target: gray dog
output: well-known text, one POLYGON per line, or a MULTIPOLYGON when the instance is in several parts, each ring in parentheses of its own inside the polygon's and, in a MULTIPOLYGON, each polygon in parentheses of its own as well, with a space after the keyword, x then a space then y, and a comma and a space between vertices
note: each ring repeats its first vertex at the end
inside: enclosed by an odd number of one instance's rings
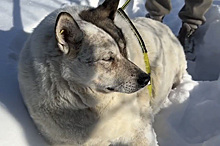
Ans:
POLYGON ((186 71, 186 63, 184 53, 180 44, 168 27, 161 23, 145 18, 140 18, 132 20, 147 45, 149 58, 151 66, 152 87, 153 87, 152 97, 149 96, 146 86, 149 80, 149 75, 144 72, 145 66, 143 54, 137 39, 127 23, 117 12, 119 0, 106 0, 104 3, 96 8, 77 6, 71 6, 56 10, 44 19, 34 31, 27 41, 20 55, 19 68, 19 82, 21 91, 26 105, 31 116, 40 132, 51 145, 93 146, 95 145, 100 146, 117 145, 152 146, 157 145, 156 137, 152 125, 154 114, 158 112, 160 108, 160 104, 165 100, 172 88, 178 85, 186 71))

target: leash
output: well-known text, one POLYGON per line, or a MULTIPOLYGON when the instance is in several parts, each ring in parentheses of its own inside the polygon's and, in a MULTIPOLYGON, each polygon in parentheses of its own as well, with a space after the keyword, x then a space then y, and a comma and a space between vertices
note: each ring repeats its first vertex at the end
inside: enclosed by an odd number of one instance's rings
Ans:
POLYGON ((150 76, 150 80, 148 85, 147 86, 150 97, 152 96, 152 79, 150 75, 151 75, 151 71, 150 64, 147 51, 145 44, 141 36, 136 28, 127 15, 124 11, 126 7, 127 7, 131 0, 127 0, 124 5, 120 8, 118 9, 118 13, 124 18, 127 23, 129 23, 129 25, 131 29, 135 35, 138 40, 139 43, 143 53, 144 57, 145 66, 147 74, 150 76))

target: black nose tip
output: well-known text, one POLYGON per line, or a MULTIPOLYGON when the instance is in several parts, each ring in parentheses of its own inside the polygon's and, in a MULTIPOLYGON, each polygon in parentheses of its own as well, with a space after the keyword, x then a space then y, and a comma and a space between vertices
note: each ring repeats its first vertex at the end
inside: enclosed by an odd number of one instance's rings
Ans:
POLYGON ((150 80, 150 76, 149 75, 145 73, 140 73, 142 74, 139 74, 137 81, 140 86, 143 87, 147 85, 150 80))

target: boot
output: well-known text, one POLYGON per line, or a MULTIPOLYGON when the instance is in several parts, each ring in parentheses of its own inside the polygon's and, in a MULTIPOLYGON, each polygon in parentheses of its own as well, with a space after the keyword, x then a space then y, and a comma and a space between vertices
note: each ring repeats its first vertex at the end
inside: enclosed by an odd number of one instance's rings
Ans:
POLYGON ((178 38, 180 42, 184 49, 184 52, 187 53, 193 53, 194 51, 194 38, 192 37, 195 32, 195 29, 192 29, 189 24, 185 23, 183 23, 181 28, 179 32, 178 38))
POLYGON ((179 32, 178 38, 182 46, 183 46, 186 57, 186 59, 191 61, 195 61, 196 57, 194 50, 194 46, 195 46, 193 34, 194 34, 196 30, 190 27, 187 23, 183 23, 181 28, 179 32))

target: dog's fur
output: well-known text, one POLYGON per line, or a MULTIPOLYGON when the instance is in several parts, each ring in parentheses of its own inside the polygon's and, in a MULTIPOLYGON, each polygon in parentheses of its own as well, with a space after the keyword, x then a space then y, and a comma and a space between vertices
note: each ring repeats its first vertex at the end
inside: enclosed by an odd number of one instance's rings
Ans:
POLYGON ((104 146, 111 145, 131 145, 150 146, 157 145, 155 133, 152 128, 153 116, 159 109, 161 104, 168 95, 171 89, 179 83, 186 69, 186 63, 184 53, 180 44, 169 28, 161 23, 145 18, 139 18, 132 20, 138 30, 143 38, 147 47, 151 66, 151 73, 153 88, 153 98, 149 97, 147 88, 143 88, 149 80, 149 76, 144 72, 145 66, 142 51, 137 39, 127 23, 121 16, 116 13, 118 2, 117 0, 107 0, 97 8, 81 7, 83 6, 73 7, 69 6, 55 11, 45 18, 34 31, 27 41, 25 46, 21 52, 19 64, 19 82, 21 91, 26 105, 30 114, 39 130, 49 143, 53 145, 100 145, 104 146))

